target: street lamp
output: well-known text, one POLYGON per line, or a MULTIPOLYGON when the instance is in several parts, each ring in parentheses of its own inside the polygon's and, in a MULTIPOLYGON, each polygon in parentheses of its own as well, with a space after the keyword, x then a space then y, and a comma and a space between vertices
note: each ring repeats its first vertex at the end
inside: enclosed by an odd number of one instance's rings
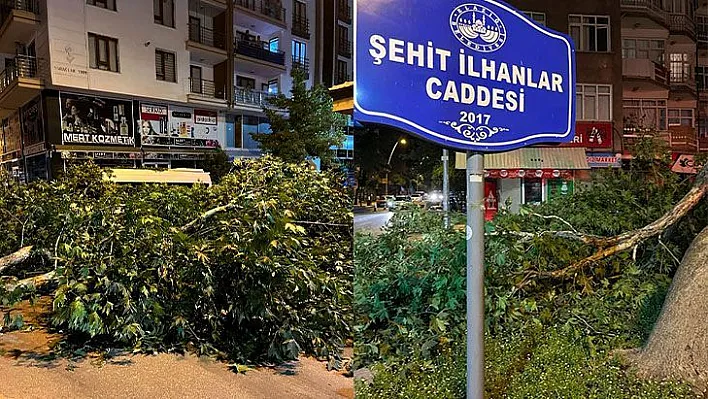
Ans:
POLYGON ((389 181, 389 175, 390 163, 392 159, 393 154, 399 143, 406 146, 407 142, 405 138, 400 138, 394 145, 390 154, 387 164, 388 166, 386 176, 386 180, 385 195, 388 195, 389 181))

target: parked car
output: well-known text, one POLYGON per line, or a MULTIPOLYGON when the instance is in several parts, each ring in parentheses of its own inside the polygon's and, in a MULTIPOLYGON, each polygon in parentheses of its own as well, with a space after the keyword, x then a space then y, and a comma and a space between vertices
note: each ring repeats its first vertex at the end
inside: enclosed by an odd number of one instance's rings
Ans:
POLYGON ((412 203, 411 202, 411 197, 407 195, 398 195, 394 197, 393 201, 389 202, 389 209, 392 210, 397 208, 404 204, 412 203))
POLYGON ((422 207, 425 206, 425 199, 426 193, 422 191, 420 191, 415 193, 410 196, 412 202, 422 207))
POLYGON ((386 196, 377 196, 375 203, 376 207, 376 208, 383 209, 387 208, 388 206, 388 198, 387 200, 386 196))

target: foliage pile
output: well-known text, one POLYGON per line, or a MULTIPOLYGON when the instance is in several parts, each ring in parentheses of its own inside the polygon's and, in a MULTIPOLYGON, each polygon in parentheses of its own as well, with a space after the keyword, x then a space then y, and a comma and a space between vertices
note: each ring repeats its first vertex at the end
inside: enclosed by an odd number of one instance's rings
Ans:
MULTIPOLYGON (((341 179, 314 171, 305 165, 287 164, 270 157, 234 163, 232 172, 213 187, 170 187, 162 185, 120 186, 102 180, 102 170, 92 165, 77 166, 59 181, 17 185, 6 179, 0 185, 0 230, 7 233, 0 237, 0 253, 8 254, 30 244, 36 254, 32 267, 14 274, 21 278, 54 269, 57 278, 47 292, 54 298, 50 324, 82 342, 131 346, 146 351, 185 347, 204 353, 218 353, 235 360, 278 360, 296 357, 301 351, 320 356, 336 357, 345 340, 350 338, 352 287, 351 225, 352 219, 348 198, 341 188, 341 179)), ((1 305, 9 306, 27 293, 21 286, 10 293, 0 288, 1 305)))
MULTIPOLYGON (((691 186, 658 163, 641 164, 641 160, 630 170, 609 171, 596 177, 592 186, 571 196, 514 214, 503 213, 487 226, 485 288, 487 340, 487 392, 494 397, 632 397, 632 393, 644 397, 678 397, 674 385, 644 384, 625 378, 609 355, 612 350, 640 346, 654 324, 679 259, 708 220, 708 206, 702 205, 664 234, 629 253, 623 253, 594 264, 567 281, 552 279, 528 279, 529 272, 558 270, 591 254, 590 249, 577 242, 542 232, 575 229, 584 233, 608 236, 638 228, 662 216, 691 186), (539 233, 527 239, 520 232, 539 233), (544 217, 540 215, 554 215, 563 219, 544 217), (537 330, 548 332, 539 336, 537 330)), ((461 397, 464 387, 464 350, 465 322, 465 245, 463 233, 443 230, 440 216, 413 210, 396 216, 392 227, 380 237, 357 236, 355 243, 355 336, 357 365, 382 370, 372 386, 361 387, 362 397, 388 397, 385 390, 404 391, 405 381, 428 381, 438 390, 426 397, 461 397), (424 371, 434 365, 438 368, 429 378, 424 371)))

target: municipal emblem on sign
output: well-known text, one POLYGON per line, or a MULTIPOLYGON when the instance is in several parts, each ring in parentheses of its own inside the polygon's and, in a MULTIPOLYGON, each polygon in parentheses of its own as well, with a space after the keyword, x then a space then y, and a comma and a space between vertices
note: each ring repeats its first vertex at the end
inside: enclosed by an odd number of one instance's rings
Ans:
POLYGON ((463 4, 454 9, 450 17, 450 26, 455 36, 465 46, 475 51, 486 53, 494 52, 503 46, 506 40, 507 34, 505 26, 499 17, 494 12, 487 8, 478 4, 463 4))

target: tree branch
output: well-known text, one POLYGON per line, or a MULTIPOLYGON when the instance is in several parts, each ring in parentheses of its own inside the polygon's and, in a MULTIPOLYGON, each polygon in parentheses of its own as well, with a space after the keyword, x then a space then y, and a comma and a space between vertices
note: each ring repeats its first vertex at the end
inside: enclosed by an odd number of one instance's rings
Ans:
POLYGON ((23 263, 27 261, 32 255, 33 246, 28 246, 24 247, 13 253, 0 258, 0 275, 6 270, 23 263))
POLYGON ((312 225, 316 225, 334 227, 353 227, 353 225, 349 224, 328 223, 324 222, 308 221, 294 221, 291 223, 299 224, 312 225))
POLYGON ((564 277, 576 273, 580 270, 596 262, 616 254, 637 246, 648 239, 658 235, 677 222, 682 218, 700 202, 705 197, 708 192, 708 182, 705 174, 697 180, 697 185, 692 188, 675 206, 660 218, 644 227, 627 232, 616 236, 601 240, 604 245, 599 246, 600 249, 592 255, 573 264, 565 268, 549 272, 542 272, 534 273, 538 276, 543 276, 555 278, 564 277))
POLYGON ((51 271, 41 275, 20 280, 14 283, 9 283, 4 286, 5 290, 9 292, 13 291, 19 288, 25 289, 31 287, 39 288, 49 283, 56 281, 56 275, 55 271, 51 271))
POLYGON ((228 211, 237 208, 238 206, 236 202, 232 202, 228 204, 208 210, 197 218, 188 223, 180 228, 180 231, 186 233, 191 231, 194 227, 220 213, 228 211))

